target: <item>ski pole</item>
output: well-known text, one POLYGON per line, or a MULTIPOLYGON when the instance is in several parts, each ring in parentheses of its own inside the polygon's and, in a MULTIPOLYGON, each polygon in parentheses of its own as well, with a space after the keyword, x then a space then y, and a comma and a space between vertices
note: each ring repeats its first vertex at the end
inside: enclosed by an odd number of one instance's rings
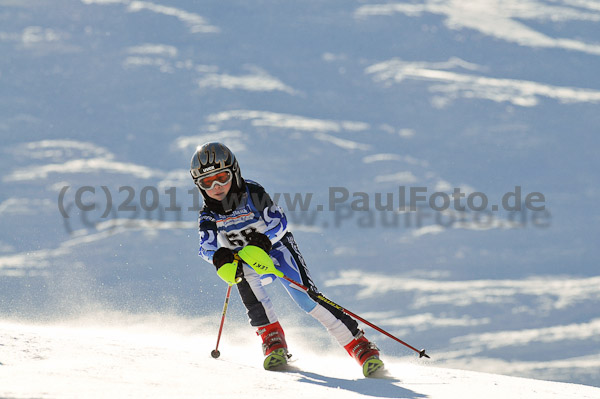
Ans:
POLYGON ((295 281, 284 275, 281 276, 283 278, 308 294, 311 298, 320 303, 324 303, 329 305, 356 319, 398 342, 418 353, 420 358, 423 357, 430 358, 430 356, 425 353, 425 349, 419 350, 370 322, 339 305, 322 295, 311 290, 307 287, 295 281))
POLYGON ((211 352, 211 356, 216 359, 220 356, 220 353, 218 349, 219 344, 222 331, 227 310, 232 287, 232 285, 228 285, 226 296, 224 303, 221 320, 219 329, 218 334, 217 341, 215 349, 211 352))

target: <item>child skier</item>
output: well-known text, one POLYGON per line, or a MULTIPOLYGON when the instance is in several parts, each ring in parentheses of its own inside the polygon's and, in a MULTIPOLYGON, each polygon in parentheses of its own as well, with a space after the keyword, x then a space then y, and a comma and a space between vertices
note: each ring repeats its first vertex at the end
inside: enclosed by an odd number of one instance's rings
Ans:
POLYGON ((263 285, 274 279, 278 279, 299 307, 318 320, 358 363, 366 376, 383 367, 377 347, 366 339, 355 320, 336 308, 325 303, 317 303, 305 292, 296 289, 285 280, 273 274, 260 274, 240 258, 238 252, 248 245, 262 249, 270 256, 275 267, 286 276, 309 288, 312 292, 318 292, 292 234, 288 230, 286 217, 282 209, 273 202, 262 186, 255 182, 243 179, 235 155, 222 143, 210 142, 198 147, 191 161, 191 174, 204 199, 204 205, 199 214, 200 256, 216 267, 218 275, 230 285, 237 284, 238 291, 246 308, 251 325, 257 328, 257 334, 261 337, 265 359, 263 363, 265 369, 271 369, 285 364, 289 358, 284 332, 279 322, 271 301, 263 285))

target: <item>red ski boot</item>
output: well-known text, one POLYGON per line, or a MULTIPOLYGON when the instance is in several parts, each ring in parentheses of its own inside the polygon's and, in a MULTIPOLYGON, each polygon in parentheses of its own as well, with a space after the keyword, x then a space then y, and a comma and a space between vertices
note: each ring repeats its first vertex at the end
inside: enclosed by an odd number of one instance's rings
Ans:
POLYGON ((352 358, 353 357, 362 368, 364 377, 368 377, 378 370, 383 368, 384 364, 379 358, 379 351, 377 347, 366 339, 361 331, 360 334, 344 347, 352 358))
POLYGON ((262 338, 263 342, 262 346, 265 357, 263 365, 266 370, 270 370, 287 364, 288 355, 287 346, 283 330, 278 321, 262 327, 257 330, 257 334, 262 338))

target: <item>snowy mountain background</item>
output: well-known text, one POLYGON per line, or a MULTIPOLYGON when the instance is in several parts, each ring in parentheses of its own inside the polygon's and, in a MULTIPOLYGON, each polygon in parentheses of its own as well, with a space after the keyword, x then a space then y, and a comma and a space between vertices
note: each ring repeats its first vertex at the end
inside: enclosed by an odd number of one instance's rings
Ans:
MULTIPOLYGON (((211 140, 223 141, 235 151, 245 177, 261 182, 271 194, 278 193, 318 287, 332 299, 432 355, 430 365, 600 386, 600 288, 597 197, 600 192, 597 132, 600 125, 600 2, 588 0, 451 1, 431 0, 421 2, 319 1, 296 2, 83 0, 0 0, 0 226, 0 310, 3 323, 52 323, 113 312, 140 316, 154 314, 191 320, 213 323, 215 336, 226 286, 197 255, 196 208, 188 166, 196 145, 211 140), (439 213, 426 208, 421 214, 376 211, 375 194, 392 193, 397 202, 399 187, 426 187, 429 192, 484 192, 493 205, 518 186, 524 193, 543 193, 546 212, 439 213), (345 206, 329 212, 330 189, 345 187, 351 195, 345 206), (285 194, 313 195, 309 208, 303 212, 285 202, 285 194), (371 201, 368 212, 349 209, 353 192, 367 193, 371 201), (94 188, 80 193, 83 204, 75 205, 77 190, 94 188), (95 203, 95 210, 80 210, 95 203)), ((308 331, 316 347, 339 352, 324 330, 294 305, 280 287, 270 286, 283 324, 296 332, 308 331)), ((260 346, 234 293, 227 320, 248 336, 248 345, 260 346)), ((414 355, 398 344, 366 328, 386 356, 412 359, 414 355)), ((0 346, 0 370, 9 368, 12 360, 6 342, 0 346)))

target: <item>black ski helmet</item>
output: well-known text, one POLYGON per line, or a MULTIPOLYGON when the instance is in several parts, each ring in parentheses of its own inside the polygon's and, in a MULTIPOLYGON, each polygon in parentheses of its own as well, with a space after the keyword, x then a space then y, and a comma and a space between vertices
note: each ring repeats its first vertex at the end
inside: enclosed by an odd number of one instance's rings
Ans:
POLYGON ((215 142, 210 142, 202 145, 197 148, 191 160, 190 172, 195 184, 200 188, 197 183, 198 179, 206 175, 211 174, 223 169, 227 169, 231 172, 233 179, 232 185, 238 189, 242 187, 242 182, 240 169, 238 163, 234 154, 228 147, 221 143, 215 142))

